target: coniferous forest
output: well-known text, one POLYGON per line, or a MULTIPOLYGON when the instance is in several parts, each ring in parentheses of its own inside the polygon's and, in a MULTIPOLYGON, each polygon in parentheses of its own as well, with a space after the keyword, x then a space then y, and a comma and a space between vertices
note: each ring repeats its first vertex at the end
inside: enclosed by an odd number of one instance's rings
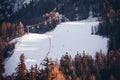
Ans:
MULTIPOLYGON (((95 58, 91 58, 93 57, 89 55, 85 55, 85 53, 82 53, 82 56, 81 53, 77 53, 73 60, 69 54, 70 53, 67 53, 63 56, 62 56, 60 60, 60 64, 59 65, 57 61, 51 61, 53 60, 46 58, 40 65, 36 65, 30 67, 32 68, 29 70, 26 69, 25 62, 25 58, 24 54, 21 55, 19 61, 20 59, 20 62, 17 67, 16 69, 16 73, 14 73, 10 76, 8 76, 5 78, 1 78, 1 80, 5 79, 6 80, 119 80, 120 78, 119 73, 120 75, 120 59, 119 61, 120 55, 120 50, 115 50, 117 51, 111 51, 106 55, 100 52, 96 52, 96 54, 95 58), (38 68, 41 66, 45 66, 45 68, 43 69, 38 68)), ((5 72, 3 71, 4 69, 4 65, 2 65, 3 67, 1 69, 3 70, 0 72, 5 72)))
POLYGON ((0 80, 120 80, 120 1, 118 0, 35 0, 31 0, 29 4, 22 5, 22 8, 15 12, 13 9, 15 2, 15 0, 14 0, 10 3, 9 1, 5 0, 0 0, 0 53, 0 80), (73 59, 69 54, 70 53, 66 51, 65 55, 63 55, 59 61, 53 61, 52 59, 46 58, 43 61, 40 65, 33 65, 29 71, 26 67, 25 60, 24 52, 19 59, 20 61, 16 68, 16 72, 11 75, 5 76, 3 76, 4 71, 5 73, 4 63, 3 63, 6 58, 12 56, 13 50, 14 52, 16 42, 11 42, 13 39, 18 38, 30 32, 35 33, 44 33, 53 30, 59 23, 69 21, 76 21, 88 18, 90 9, 93 13, 93 17, 97 17, 100 22, 97 29, 96 30, 95 34, 109 38, 108 45, 108 50, 107 54, 105 54, 101 52, 96 52, 94 57, 91 56, 84 53, 76 53, 76 54, 73 59), (42 69, 41 66, 45 66, 42 69), (28 30, 29 27, 29 32, 28 30))

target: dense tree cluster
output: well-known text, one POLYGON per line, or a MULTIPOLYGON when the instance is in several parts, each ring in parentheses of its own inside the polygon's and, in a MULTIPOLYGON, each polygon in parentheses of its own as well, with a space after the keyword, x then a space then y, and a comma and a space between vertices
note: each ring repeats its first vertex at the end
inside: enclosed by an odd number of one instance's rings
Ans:
POLYGON ((3 22, 0 26, 0 55, 4 57, 8 56, 6 55, 7 51, 12 51, 14 48, 15 43, 8 42, 11 40, 17 37, 19 37, 23 35, 24 33, 24 27, 22 23, 23 22, 15 23, 17 24, 7 22, 3 22))
POLYGON ((53 23, 58 24, 59 22, 60 14, 57 12, 52 12, 48 14, 49 13, 47 13, 43 15, 44 23, 45 25, 53 23))
POLYGON ((86 19, 89 15, 88 16, 89 12, 91 3, 91 0, 57 0, 58 4, 58 11, 62 14, 64 15, 72 21, 77 20, 86 19))
POLYGON ((15 38, 18 37, 22 36, 24 33, 24 27, 22 23, 23 22, 15 23, 17 24, 7 22, 3 22, 0 26, 0 80, 4 80, 2 76, 2 73, 4 73, 4 63, 3 65, 4 58, 8 57, 10 54, 7 53, 10 53, 14 48, 15 43, 9 42, 10 41, 15 38))
MULTIPOLYGON (((4 18, 6 19, 0 20, 0 22, 7 21, 17 22, 21 21, 26 25, 31 25, 36 24, 40 22, 44 22, 43 21, 45 18, 44 19, 43 15, 46 15, 46 19, 47 17, 47 12, 50 16, 51 15, 50 13, 54 14, 55 11, 55 13, 57 12, 65 16, 70 20, 72 21, 84 19, 88 18, 89 14, 89 11, 92 10, 94 16, 100 17, 99 19, 101 20, 106 19, 111 23, 115 23, 113 22, 119 21, 120 13, 120 1, 118 0, 48 0, 50 1, 45 0, 41 0, 35 1, 36 0, 31 0, 29 4, 28 5, 24 5, 21 9, 14 13, 11 12, 12 8, 14 5, 12 3, 16 3, 13 1, 11 4, 7 6, 6 6, 4 11, 4 9, 2 6, 1 9, 0 9, 2 13, 7 15, 9 15, 5 13, 11 13, 11 16, 4 18), (7 7, 9 7, 7 8, 11 10, 8 10, 6 8, 7 7), (5 11, 6 9, 8 12, 5 11)), ((36 28, 30 31, 33 32, 38 32, 38 33, 43 31, 44 32, 45 32, 56 26, 54 22, 53 21, 52 26, 50 23, 52 22, 50 21, 52 17, 49 17, 48 21, 45 21, 44 24, 37 26, 41 28, 34 27, 36 28), (48 24, 50 25, 45 25, 48 24)), ((1 6, 4 4, 2 3, 7 4, 10 3, 6 1, 2 2, 4 0, 2 0, 0 4, 1 6)), ((4 15, 0 15, 2 17, 4 17, 4 15)), ((108 24, 107 26, 109 26, 108 24)), ((6 34, 5 32, 4 34, 6 34)))
POLYGON ((96 34, 98 34, 109 38, 110 39, 109 42, 109 50, 115 50, 120 48, 120 42, 119 44, 120 38, 119 34, 120 36, 120 0, 103 0, 102 4, 103 8, 102 7, 103 10, 101 14, 102 14, 103 21, 101 22, 100 23, 98 29, 96 29, 96 34))
POLYGON ((12 13, 13 13, 13 9, 15 0, 10 1, 4 0, 0 0, 0 22, 3 20, 8 18, 8 16, 9 18, 12 13))
POLYGON ((43 24, 45 29, 46 27, 46 30, 51 30, 55 28, 57 24, 61 23, 60 22, 60 14, 57 12, 50 12, 52 13, 47 13, 43 15, 43 24))
POLYGON ((25 61, 25 57, 23 53, 20 57, 20 62, 17 67, 16 69, 16 73, 15 73, 11 76, 7 76, 7 77, 3 79, 8 80, 66 80, 64 76, 60 70, 59 71, 59 67, 56 61, 52 61, 52 60, 45 59, 43 63, 40 63, 44 66, 46 67, 43 69, 39 69, 39 68, 36 64, 33 68, 33 66, 31 66, 31 69, 29 70, 26 69, 25 61))
POLYGON ((105 18, 107 18, 110 23, 115 23, 113 22, 119 21, 120 15, 119 17, 120 11, 120 1, 118 0, 104 0, 103 3, 103 10, 104 14, 103 14, 105 18))
POLYGON ((0 38, 4 40, 5 41, 10 41, 10 38, 14 39, 13 38, 22 36, 24 33, 24 25, 21 23, 23 22, 15 23, 16 24, 8 22, 3 22, 0 26, 0 38))
POLYGON ((41 22, 42 16, 43 14, 51 12, 56 6, 57 4, 56 5, 56 0, 48 0, 50 1, 46 0, 40 0, 34 1, 36 0, 31 0, 29 4, 24 6, 21 6, 23 7, 16 12, 14 13, 10 16, 11 17, 4 19, 8 21, 14 21, 12 22, 19 21, 17 22, 21 21, 26 25, 37 24, 35 23, 41 22))
MULTIPOLYGON (((1 17, 5 17, 4 19, 0 20, 0 22, 4 21, 4 20, 16 22, 14 21, 21 21, 26 25, 31 24, 35 24, 41 21, 42 19, 42 15, 46 13, 50 13, 53 9, 54 10, 60 13, 61 14, 65 15, 67 17, 71 20, 74 21, 72 20, 77 20, 86 19, 89 15, 88 16, 90 9, 91 8, 94 14, 94 16, 99 16, 103 15, 105 11, 103 11, 104 5, 106 0, 48 0, 50 1, 46 0, 40 0, 34 1, 36 0, 31 0, 29 4, 27 5, 22 6, 22 8, 17 11, 18 12, 12 13, 14 12, 13 10, 15 9, 12 9, 14 5, 12 5, 16 2, 13 0, 10 5, 6 5, 5 7, 1 7, 1 9, 0 9, 2 12, 3 13, 1 17), (9 10, 6 9, 7 6, 9 6, 8 8, 9 10), (11 16, 7 17, 8 14, 10 15, 11 16), (9 13, 7 14, 5 13, 9 13), (4 14, 6 15, 3 15, 4 14)), ((5 4, 9 4, 11 2, 3 1, 7 3, 5 4)), ((2 2, 0 5, 2 5, 3 2, 1 1, 2 2)))
POLYGON ((60 23, 60 14, 57 12, 52 12, 48 13, 45 13, 42 17, 42 22, 37 23, 39 24, 31 25, 27 25, 28 29, 29 27, 29 32, 40 33, 44 33, 48 31, 53 30, 56 26, 56 25, 60 23))
POLYGON ((66 80, 78 80, 76 79, 81 80, 119 80, 120 78, 118 75, 120 74, 120 62, 119 60, 120 56, 118 56, 120 53, 119 49, 118 51, 111 51, 106 55, 103 54, 99 52, 96 53, 96 56, 94 60, 91 56, 83 54, 84 55, 78 54, 76 55, 74 59, 72 59, 70 58, 72 57, 67 54, 61 58, 60 65, 60 67, 66 78, 66 80))
POLYGON ((50 1, 46 0, 37 0, 39 1, 31 0, 30 3, 27 5, 23 5, 21 9, 20 9, 16 12, 14 13, 13 9, 14 7, 15 0, 11 1, 12 2, 5 0, 1 0, 0 3, 1 8, 0 9, 0 18, 1 16, 0 22, 7 21, 13 21, 13 22, 17 21, 21 21, 26 25, 31 24, 35 24, 42 21, 42 15, 46 13, 50 13, 53 9, 54 10, 67 17, 71 20, 74 21, 72 20, 77 20, 86 19, 88 16, 90 9, 93 11, 93 16, 101 16, 105 18, 107 17, 105 16, 109 16, 109 17, 112 22, 113 16, 114 18, 117 14, 120 18, 119 14, 120 12, 119 8, 120 10, 120 1, 118 0, 48 0, 50 1), (5 17, 4 18, 4 19, 1 18, 5 17))
POLYGON ((62 56, 60 60, 60 64, 59 64, 55 61, 50 60, 52 59, 45 59, 43 63, 40 65, 44 65, 46 67, 43 69, 39 69, 37 65, 36 64, 34 68, 33 65, 30 70, 27 70, 24 62, 25 60, 25 58, 23 54, 20 56, 20 62, 17 68, 17 70, 16 74, 12 75, 13 76, 6 77, 6 80, 120 80, 120 75, 119 77, 120 71, 120 59, 119 61, 120 55, 120 50, 115 50, 117 51, 111 51, 106 55, 105 55, 101 52, 96 52, 96 54, 95 58, 93 58, 89 55, 86 55, 84 52, 83 54, 77 53, 74 59, 70 58, 72 57, 66 53, 66 55, 62 56))

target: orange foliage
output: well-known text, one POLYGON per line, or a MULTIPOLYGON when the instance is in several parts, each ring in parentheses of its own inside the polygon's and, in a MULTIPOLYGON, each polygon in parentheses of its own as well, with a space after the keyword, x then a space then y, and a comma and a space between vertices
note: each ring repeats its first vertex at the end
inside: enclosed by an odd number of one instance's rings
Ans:
POLYGON ((64 76, 60 70, 59 71, 58 65, 54 64, 53 63, 52 68, 49 73, 48 80, 66 80, 64 76))

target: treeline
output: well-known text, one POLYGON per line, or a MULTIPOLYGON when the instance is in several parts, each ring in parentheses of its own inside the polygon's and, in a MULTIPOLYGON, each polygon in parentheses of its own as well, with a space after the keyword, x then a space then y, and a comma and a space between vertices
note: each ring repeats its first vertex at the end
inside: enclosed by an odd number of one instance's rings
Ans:
MULTIPOLYGON (((43 23, 44 26, 44 30, 45 32, 53 29, 60 23, 60 18, 61 14, 60 16, 59 12, 51 12, 49 13, 45 13, 43 16, 43 21, 44 25, 43 23)), ((42 26, 41 25, 41 27, 42 27, 42 26)))
POLYGON ((15 43, 11 42, 10 41, 15 38, 18 37, 22 36, 24 33, 24 24, 23 26, 22 22, 16 23, 16 24, 8 22, 3 22, 0 26, 0 55, 5 58, 6 57, 7 57, 8 50, 10 53, 14 48, 15 43))
POLYGON ((104 6, 103 10, 104 14, 103 13, 104 17, 103 15, 103 21, 99 24, 98 31, 97 29, 96 34, 98 34, 109 38, 110 39, 109 42, 109 49, 107 50, 115 50, 120 48, 120 42, 119 44, 120 38, 120 0, 104 0, 104 6))
POLYGON ((13 21, 13 22, 17 21, 21 21, 26 25, 30 25, 35 24, 41 22, 42 22, 42 18, 43 14, 51 12, 56 6, 57 4, 56 5, 56 0, 48 0, 50 1, 46 0, 36 0, 38 1, 31 0, 29 4, 24 6, 22 6, 22 8, 16 12, 12 14, 9 18, 6 18, 7 21, 13 21))
POLYGON ((0 26, 0 38, 4 41, 10 41, 11 37, 13 40, 13 38, 22 36, 24 33, 24 26, 22 22, 17 23, 3 22, 0 26))
MULTIPOLYGON (((46 0, 42 0, 34 1, 36 0, 31 0, 29 4, 27 5, 23 5, 21 9, 20 9, 16 12, 14 13, 13 9, 11 8, 13 8, 13 4, 16 2, 12 1, 11 2, 11 4, 9 4, 10 2, 6 1, 6 2, 2 8, 2 5, 4 4, 0 3, 1 4, 1 8, 0 10, 2 13, 0 14, 2 18, 1 17, 0 22, 7 21, 13 21, 13 22, 17 21, 21 21, 26 25, 30 25, 35 24, 39 22, 41 22, 42 19, 42 15, 46 13, 49 13, 53 10, 58 12, 63 15, 64 15, 72 21, 84 19, 88 18, 90 9, 92 9, 94 17, 95 16, 101 16, 103 15, 105 11, 103 11, 104 9, 104 5, 106 0, 48 0, 50 1, 46 0), (9 7, 7 11, 6 7, 9 7), (7 13, 9 14, 6 14, 7 13)), ((0 1, 2 2, 4 0, 0 1)))
POLYGON ((11 40, 17 37, 19 37, 23 35, 24 33, 24 27, 22 23, 23 22, 16 23, 16 24, 8 22, 3 22, 0 26, 0 80, 4 80, 2 74, 3 72, 4 74, 5 69, 4 71, 4 66, 3 62, 5 58, 9 56, 11 52, 14 48, 15 44, 14 42, 10 42, 11 40))
MULTIPOLYGON (((42 21, 37 24, 31 25, 26 25, 27 29, 28 30, 29 28, 29 32, 31 32, 34 33, 32 32, 37 33, 44 33, 48 31, 53 30, 56 26, 57 25, 60 23, 60 14, 57 12, 51 12, 49 13, 45 13, 42 17, 42 21)), ((28 32, 28 31, 27 31, 27 32, 28 32)))
POLYGON ((68 18, 69 18, 70 21, 74 21, 78 20, 85 19, 89 16, 89 12, 91 3, 91 0, 57 0, 58 6, 57 10, 59 10, 57 11, 64 15, 68 18))
POLYGON ((14 12, 14 7, 15 1, 7 1, 1 0, 0 3, 1 1, 0 6, 1 4, 0 12, 1 10, 0 17, 1 15, 0 23, 4 21, 14 21, 12 22, 19 21, 17 22, 21 21, 26 25, 31 24, 29 25, 34 24, 35 24, 39 22, 41 22, 42 18, 42 15, 46 13, 49 13, 56 8, 55 12, 56 11, 59 12, 59 13, 64 15, 70 19, 72 21, 84 19, 86 19, 89 15, 88 16, 90 9, 93 11, 93 16, 97 16, 98 17, 102 16, 103 19, 103 17, 105 18, 108 12, 109 13, 111 8, 112 9, 116 12, 114 13, 119 13, 120 5, 120 1, 118 0, 48 0, 50 1, 46 0, 42 0, 34 1, 36 0, 31 0, 29 4, 25 4, 21 6, 23 7, 16 12, 14 12))
MULTIPOLYGON (((57 12, 65 16, 70 20, 72 21, 84 19, 88 18, 89 14, 89 11, 92 10, 93 12, 93 16, 101 17, 100 18, 100 20, 107 19, 108 19, 107 15, 108 17, 109 15, 109 19, 112 23, 115 17, 119 17, 119 0, 48 0, 50 1, 44 0, 39 0, 37 1, 31 0, 29 4, 28 5, 24 5, 21 9, 14 13, 11 11, 13 10, 12 7, 13 7, 12 3, 16 3, 14 1, 9 5, 7 4, 11 3, 6 1, 4 5, 6 6, 1 7, 0 11, 2 12, 1 15, 3 16, 0 16, 5 18, 1 20, 0 19, 0 23, 4 21, 18 22, 21 21, 25 24, 23 25, 32 25, 36 24, 40 22, 43 22, 43 15, 47 14, 45 13, 57 12), (5 8, 9 6, 10 11, 5 8), (9 17, 4 17, 8 15, 9 14, 9 17), (9 13, 8 14, 4 14, 7 13, 9 13), (7 11, 9 12, 6 12, 7 11)), ((39 26, 42 28, 40 28, 36 31, 39 32, 38 30, 40 30, 41 33, 42 29, 43 29, 44 32, 44 28, 45 27, 47 26, 43 24, 39 26), (45 26, 43 27, 41 26, 45 26)), ((52 27, 50 23, 50 26, 47 28, 53 28, 54 24, 54 22, 52 27)), ((3 4, 4 3, 0 3, 1 5, 2 6, 3 4)), ((34 32, 35 32, 34 28, 33 31, 34 32)), ((37 29, 36 26, 35 28, 37 29)), ((117 19, 119 18, 115 18, 117 19)))
POLYGON ((95 59, 90 56, 91 55, 86 55, 84 54, 82 55, 78 53, 73 60, 72 58, 71 60, 71 56, 70 56, 67 54, 61 58, 60 64, 60 68, 64 75, 65 75, 66 79, 67 80, 119 80, 120 78, 119 76, 120 72, 120 60, 119 62, 120 55, 119 57, 120 52, 119 50, 117 51, 111 51, 106 55, 102 54, 104 53, 98 52, 96 54, 95 59))
POLYGON ((16 73, 12 74, 14 75, 8 76, 4 79, 7 80, 120 80, 120 75, 119 77, 120 71, 120 59, 119 61, 120 55, 120 50, 115 50, 117 51, 111 51, 106 55, 101 52, 97 52, 95 58, 91 58, 93 57, 89 55, 86 55, 84 52, 83 54, 77 53, 73 60, 70 55, 67 52, 66 55, 62 56, 60 60, 60 64, 59 64, 55 61, 50 60, 52 59, 46 59, 40 64, 44 66, 45 66, 45 68, 40 70, 36 64, 33 68, 33 65, 30 70, 27 70, 25 64, 25 57, 23 53, 20 57, 20 62, 16 70, 16 73))

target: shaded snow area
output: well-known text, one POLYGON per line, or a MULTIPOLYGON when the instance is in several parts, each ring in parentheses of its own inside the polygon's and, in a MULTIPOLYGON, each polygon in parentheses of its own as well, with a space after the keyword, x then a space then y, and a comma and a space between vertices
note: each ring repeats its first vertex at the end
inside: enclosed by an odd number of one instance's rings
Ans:
POLYGON ((87 55, 88 53, 94 57, 96 52, 102 50, 103 53, 106 53, 107 51, 107 43, 108 39, 100 36, 95 35, 91 35, 91 28, 92 26, 96 26, 100 23, 96 21, 92 21, 84 20, 85 21, 73 22, 67 22, 59 24, 53 31, 45 33, 46 34, 39 34, 31 33, 27 34, 20 38, 15 46, 15 51, 11 57, 7 60, 5 62, 5 74, 8 75, 13 74, 11 73, 15 72, 15 68, 16 68, 19 62, 19 58, 22 53, 24 53, 25 57, 25 63, 27 68, 30 69, 31 65, 40 64, 41 62, 45 57, 49 51, 48 58, 52 58, 54 60, 58 60, 64 55, 65 55, 67 51, 71 57, 74 58, 74 57, 77 53, 77 51, 81 53, 83 53, 84 50, 87 55))

